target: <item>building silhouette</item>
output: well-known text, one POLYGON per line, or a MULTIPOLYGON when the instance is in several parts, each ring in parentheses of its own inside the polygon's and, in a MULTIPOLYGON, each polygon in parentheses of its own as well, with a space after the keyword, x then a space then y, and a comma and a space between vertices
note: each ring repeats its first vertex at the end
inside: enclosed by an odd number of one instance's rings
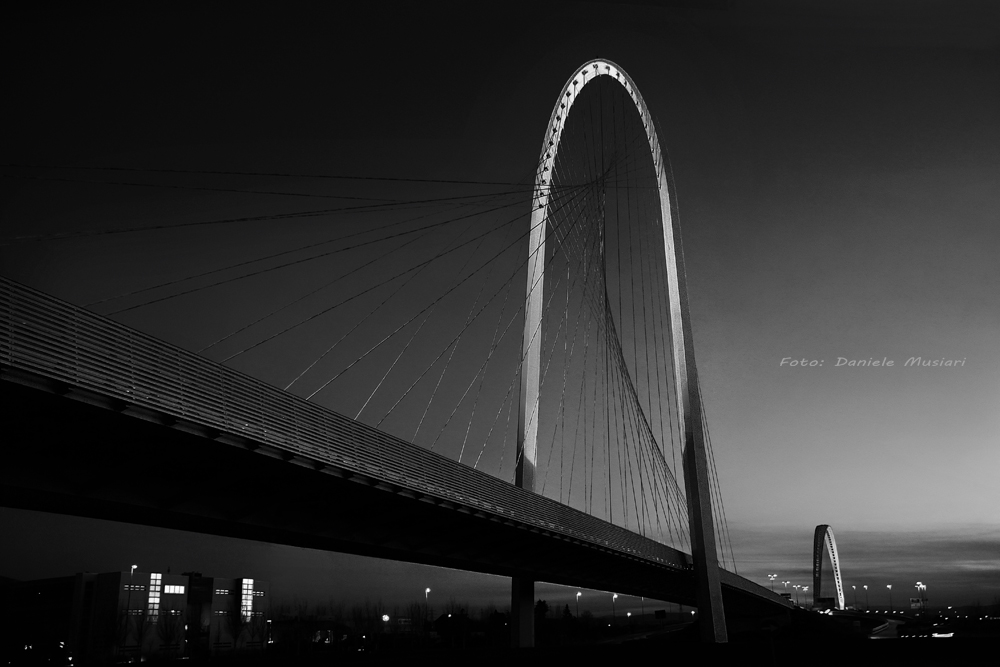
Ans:
POLYGON ((268 639, 269 588, 266 582, 249 578, 229 578, 207 577, 195 572, 180 574, 125 571, 105 573, 79 573, 73 576, 26 582, 6 581, 0 592, 5 639, 4 657, 14 658, 20 651, 32 651, 34 658, 67 655, 76 664, 106 663, 109 659, 135 659, 210 656, 238 652, 262 651, 268 639))

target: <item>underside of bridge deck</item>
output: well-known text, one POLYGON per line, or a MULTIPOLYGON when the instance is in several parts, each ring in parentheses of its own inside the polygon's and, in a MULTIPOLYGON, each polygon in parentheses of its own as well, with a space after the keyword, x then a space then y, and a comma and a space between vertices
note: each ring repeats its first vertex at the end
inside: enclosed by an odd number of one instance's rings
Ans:
MULTIPOLYGON (((690 569, 668 567, 619 552, 417 494, 228 435, 210 431, 152 412, 146 412, 3 367, 0 395, 4 409, 4 455, 0 473, 0 505, 106 519, 474 571, 626 593, 694 605, 694 578, 690 569)), ((724 587, 727 612, 757 614, 778 611, 773 602, 733 584, 724 587)))

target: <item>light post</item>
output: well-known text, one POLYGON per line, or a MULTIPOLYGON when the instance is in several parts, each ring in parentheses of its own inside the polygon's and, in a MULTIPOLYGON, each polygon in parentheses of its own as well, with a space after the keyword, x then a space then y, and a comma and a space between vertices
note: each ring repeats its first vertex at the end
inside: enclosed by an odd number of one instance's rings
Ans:
POLYGON ((778 575, 776 574, 768 574, 767 576, 770 582, 772 593, 774 590, 773 584, 778 575))
POLYGON ((125 630, 123 631, 123 635, 127 635, 121 639, 122 645, 119 646, 119 652, 121 652, 123 643, 127 639, 128 627, 131 620, 130 600, 133 587, 133 578, 135 569, 137 569, 137 565, 134 564, 130 566, 130 575, 124 623, 125 630))
POLYGON ((856 585, 852 585, 852 588, 854 592, 854 607, 856 611, 857 609, 857 598, 856 585))
POLYGON ((615 593, 614 593, 612 597, 613 607, 613 624, 617 625, 616 624, 616 604, 615 602, 619 594, 615 593))
POLYGON ((926 610, 925 597, 924 592, 927 586, 918 581, 915 587, 917 588, 920 602, 921 611, 923 614, 926 610))
POLYGON ((134 564, 130 566, 130 577, 129 590, 127 598, 127 605, 126 614, 128 615, 130 612, 130 602, 131 594, 133 586, 133 579, 135 568, 136 570, 138 566, 134 564))
POLYGON ((806 601, 807 605, 808 603, 808 596, 805 595, 809 588, 808 586, 803 586, 802 588, 803 596, 806 601))
POLYGON ((787 593, 787 586, 792 582, 788 581, 782 581, 782 583, 784 587, 784 592, 787 593))
POLYGON ((630 632, 631 630, 631 612, 627 612, 627 622, 629 629, 630 632))
POLYGON ((799 602, 798 591, 801 587, 801 585, 793 585, 793 589, 795 590, 796 601, 796 605, 799 605, 799 602))
POLYGON ((577 617, 579 620, 579 601, 581 594, 581 592, 577 592, 576 595, 576 605, 577 617))
POLYGON ((866 612, 870 610, 870 606, 868 594, 868 585, 863 585, 864 591, 865 589, 866 603, 866 612))
MULTIPOLYGON (((429 622, 430 620, 429 598, 429 594, 432 588, 428 587, 425 590, 425 615, 426 613, 425 623, 429 622)), ((425 629, 426 632, 426 626, 425 629)))
POLYGON ((889 591, 890 610, 890 614, 894 614, 893 608, 891 590, 892 592, 892 586, 891 584, 886 586, 889 591))

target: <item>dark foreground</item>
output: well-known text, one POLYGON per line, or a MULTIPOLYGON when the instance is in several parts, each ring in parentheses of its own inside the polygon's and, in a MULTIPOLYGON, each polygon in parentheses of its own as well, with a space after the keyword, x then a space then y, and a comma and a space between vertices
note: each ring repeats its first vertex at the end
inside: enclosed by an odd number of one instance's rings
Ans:
MULTIPOLYGON (((415 635, 348 638, 335 642, 279 642, 269 645, 264 653, 245 653, 213 658, 185 658, 166 660, 150 656, 146 663, 166 667, 198 666, 229 667, 314 667, 340 665, 501 665, 505 666, 594 664, 615 667, 651 660, 650 664, 733 665, 1000 665, 1000 617, 989 616, 976 621, 947 620, 940 617, 896 618, 887 623, 885 618, 852 613, 829 616, 796 609, 782 618, 731 625, 729 643, 713 645, 700 642, 696 623, 628 630, 610 635, 592 632, 584 636, 547 637, 549 644, 528 650, 510 650, 499 643, 472 645, 472 637, 438 635, 434 642, 420 643, 415 635), (868 638, 873 632, 890 638, 868 638)), ((75 665, 65 654, 61 659, 33 651, 5 657, 0 665, 56 664, 75 665)), ((114 664, 110 656, 104 664, 114 664)))
POLYGON ((518 651, 474 649, 435 649, 400 651, 389 650, 348 655, 263 656, 245 659, 224 659, 208 662, 184 661, 189 664, 240 665, 267 667, 282 665, 301 667, 341 664, 374 665, 401 665, 424 664, 449 665, 541 665, 598 664, 613 665, 640 660, 700 665, 996 665, 1000 654, 1000 641, 976 638, 972 639, 916 639, 870 640, 848 643, 743 641, 711 646, 685 642, 658 642, 654 640, 627 642, 617 645, 578 647, 552 647, 518 651))
POLYGON ((824 618, 798 611, 784 624, 734 633, 729 643, 709 646, 699 641, 695 624, 660 631, 585 644, 542 647, 519 651, 486 647, 468 648, 452 647, 396 648, 384 647, 292 654, 273 653, 250 658, 219 660, 201 664, 265 667, 287 665, 306 667, 341 664, 373 665, 422 664, 449 665, 550 665, 596 664, 614 667, 639 661, 656 661, 648 664, 740 665, 1000 665, 1000 620, 976 625, 976 636, 936 638, 925 635, 922 621, 910 621, 908 633, 922 635, 888 639, 868 639, 868 632, 877 626, 878 621, 862 618, 860 623, 853 622, 859 617, 824 618))

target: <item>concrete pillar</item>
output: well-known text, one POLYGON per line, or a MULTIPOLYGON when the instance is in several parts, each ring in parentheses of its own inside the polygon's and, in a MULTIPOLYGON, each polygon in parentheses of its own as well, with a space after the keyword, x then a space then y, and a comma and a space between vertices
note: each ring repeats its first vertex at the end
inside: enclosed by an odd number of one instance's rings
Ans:
POLYGON ((511 648, 529 648, 534 647, 534 580, 524 577, 512 577, 511 609, 511 648))

